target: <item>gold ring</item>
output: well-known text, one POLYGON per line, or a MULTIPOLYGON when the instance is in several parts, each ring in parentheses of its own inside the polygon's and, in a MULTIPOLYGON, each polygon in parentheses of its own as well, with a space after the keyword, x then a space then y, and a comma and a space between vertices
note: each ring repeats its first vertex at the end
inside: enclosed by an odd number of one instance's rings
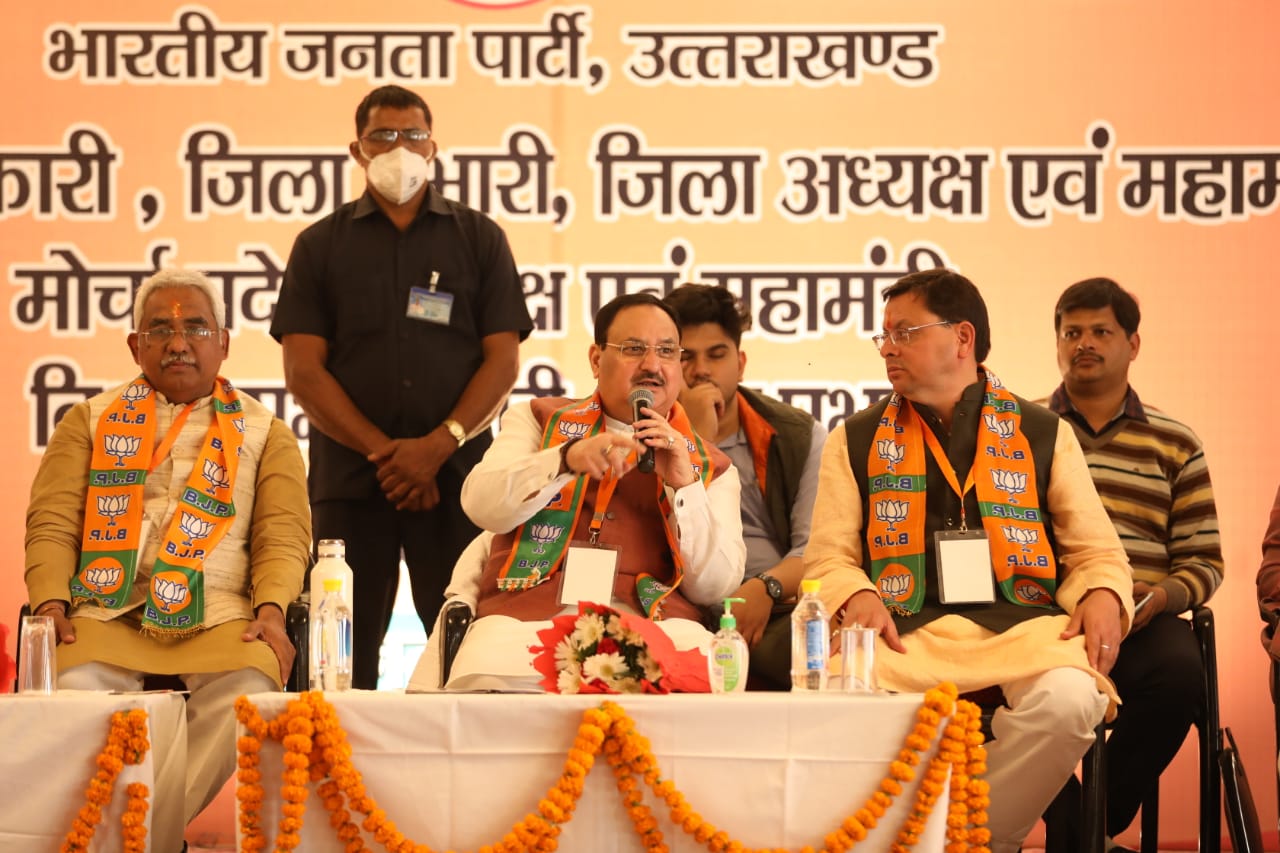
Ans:
POLYGON ((670 449, 674 446, 675 441, 675 437, 667 437, 667 448, 670 449))
POLYGON ((1107 644, 1100 644, 1100 647, 1105 650, 1109 650, 1113 647, 1112 646, 1107 644))
POLYGON ((613 444, 607 446, 602 450, 602 454, 607 460, 613 448, 613 444))

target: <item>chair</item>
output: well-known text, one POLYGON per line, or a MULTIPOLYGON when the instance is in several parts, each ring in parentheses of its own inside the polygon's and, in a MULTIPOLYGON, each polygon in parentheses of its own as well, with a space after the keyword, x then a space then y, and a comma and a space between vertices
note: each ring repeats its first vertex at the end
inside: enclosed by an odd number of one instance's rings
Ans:
MULTIPOLYGON (((309 638, 309 607, 308 596, 305 591, 288 606, 285 617, 287 633, 296 650, 294 663, 285 687, 287 692, 297 692, 307 689, 309 683, 308 660, 309 638)), ((157 689, 162 686, 180 690, 185 688, 174 676, 149 676, 144 681, 144 689, 157 689)), ((15 652, 15 673, 20 665, 22 617, 31 615, 30 603, 22 603, 17 629, 18 635, 15 652)), ((17 691, 17 683, 15 678, 14 691, 17 691)))
POLYGON ((1104 747, 1107 725, 1101 722, 1095 730, 1095 741, 1082 759, 1079 791, 1080 803, 1077 811, 1069 806, 1065 799, 1075 789, 1067 787, 1052 801, 1043 816, 1045 827, 1045 853, 1078 853, 1072 846, 1068 832, 1070 823, 1078 813, 1081 823, 1079 837, 1080 853, 1106 853, 1106 757, 1104 747))
MULTIPOLYGON (((1218 853, 1221 836, 1221 808, 1222 798, 1220 762, 1222 736, 1220 727, 1217 682, 1215 627, 1213 613, 1207 606, 1199 606, 1192 611, 1191 622, 1201 652, 1203 714, 1195 720, 1199 743, 1200 812, 1199 827, 1200 849, 1206 853, 1218 853)), ((1143 796, 1140 821, 1141 853, 1155 853, 1158 849, 1159 806, 1159 780, 1143 796)), ((1066 840, 1065 814, 1056 800, 1046 815, 1046 853, 1075 853, 1066 840)), ((1085 816, 1086 826, 1081 838, 1092 839, 1092 815, 1103 815, 1102 826, 1098 828, 1105 835, 1105 783, 1094 790, 1086 792, 1094 808, 1083 807, 1081 814, 1085 816)), ((1086 772, 1097 750, 1095 745, 1085 759, 1086 772)))
POLYGON ((1228 833, 1234 853, 1262 853, 1263 847, 1257 812, 1243 764, 1230 729, 1225 727, 1222 731, 1225 741, 1220 752, 1222 777, 1224 788, 1224 809, 1227 819, 1228 833))
POLYGON ((443 633, 440 644, 440 687, 448 682, 453 662, 474 616, 471 604, 457 599, 447 602, 442 612, 440 624, 443 633))
MULTIPOLYGON (((1203 716, 1194 721, 1198 731, 1200 788, 1199 795, 1199 835, 1201 851, 1218 851, 1221 841, 1221 824, 1222 782, 1220 764, 1223 737, 1220 725, 1217 679, 1215 624, 1211 608, 1200 606, 1193 610, 1191 620, 1201 653, 1203 682, 1202 686, 1203 716)), ((1159 785, 1158 780, 1143 799, 1140 822, 1141 853, 1155 853, 1158 849, 1159 806, 1159 785)))
MULTIPOLYGON (((1105 827, 1106 823, 1106 757, 1104 748, 1106 724, 1101 722, 1095 729, 1095 741, 1082 759, 1078 811, 1064 799, 1074 790, 1066 785, 1043 815, 1046 828, 1045 853, 1106 853, 1105 827), (1078 850, 1072 847, 1068 834, 1070 824, 1078 813, 1081 822, 1079 838, 1081 846, 1078 850)), ((961 696, 982 707, 982 731, 987 740, 993 739, 992 722, 996 708, 1006 703, 1004 697, 998 686, 961 696)))
POLYGON ((411 690, 430 692, 442 690, 449 679, 453 663, 473 619, 479 592, 479 580, 488 556, 493 534, 483 530, 464 550, 454 567, 449 584, 445 591, 445 602, 429 635, 427 645, 410 685, 411 690))

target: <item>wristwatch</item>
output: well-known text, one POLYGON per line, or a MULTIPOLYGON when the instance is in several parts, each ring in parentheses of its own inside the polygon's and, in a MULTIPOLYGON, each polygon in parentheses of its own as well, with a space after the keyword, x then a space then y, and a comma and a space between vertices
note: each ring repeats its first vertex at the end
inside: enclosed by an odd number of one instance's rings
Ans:
POLYGON ((443 421, 442 424, 457 442, 458 448, 461 448, 465 443, 467 439, 467 434, 465 428, 456 420, 451 418, 443 421))
POLYGON ((768 594, 774 603, 779 603, 782 599, 784 594, 784 590, 780 581, 765 572, 755 576, 764 583, 768 594))

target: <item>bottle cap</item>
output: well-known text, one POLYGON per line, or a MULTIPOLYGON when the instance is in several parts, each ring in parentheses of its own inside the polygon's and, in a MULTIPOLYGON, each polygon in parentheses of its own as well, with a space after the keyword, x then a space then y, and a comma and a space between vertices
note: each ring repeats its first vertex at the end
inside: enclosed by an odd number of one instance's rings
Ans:
POLYGON ((731 607, 733 603, 746 603, 744 598, 733 597, 724 599, 724 610, 720 620, 720 627, 723 629, 736 629, 736 620, 731 611, 731 607))
POLYGON ((339 591, 342 587, 342 578, 325 578, 323 581, 323 587, 325 592, 332 592, 339 591))
POLYGON ((816 594, 820 588, 820 579, 807 578, 801 581, 801 588, 802 594, 816 594))
POLYGON ((345 557, 345 542, 341 539, 323 539, 318 542, 317 551, 320 557, 330 556, 345 557))

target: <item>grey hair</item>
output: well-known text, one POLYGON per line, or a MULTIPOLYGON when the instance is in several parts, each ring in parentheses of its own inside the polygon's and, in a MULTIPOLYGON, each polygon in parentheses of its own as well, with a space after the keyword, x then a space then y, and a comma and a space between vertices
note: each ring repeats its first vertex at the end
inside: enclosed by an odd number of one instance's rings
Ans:
POLYGON ((194 270, 167 269, 157 272, 143 282, 136 293, 133 309, 134 330, 139 330, 142 323, 144 306, 151 293, 158 289, 187 287, 199 289, 207 296, 213 309, 216 328, 221 329, 225 327, 226 309, 223 295, 210 279, 202 273, 194 270))

